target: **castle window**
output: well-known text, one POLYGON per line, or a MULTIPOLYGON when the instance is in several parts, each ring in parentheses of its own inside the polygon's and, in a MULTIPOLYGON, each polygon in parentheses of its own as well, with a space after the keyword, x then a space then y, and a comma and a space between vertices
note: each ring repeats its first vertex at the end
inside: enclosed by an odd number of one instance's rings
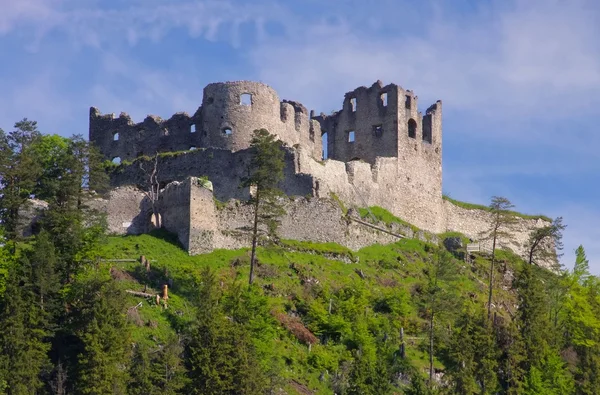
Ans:
POLYGON ((352 112, 356 112, 357 105, 357 101, 355 97, 350 99, 351 109, 352 112))
POLYGON ((376 138, 377 137, 381 137, 383 133, 383 126, 381 125, 374 125, 373 128, 373 132, 376 138))
POLYGON ((411 118, 408 122, 408 136, 411 138, 416 138, 416 136, 417 124, 415 120, 411 118))
POLYGON ((327 159, 328 157, 328 132, 326 131, 322 131, 322 156, 323 160, 327 159))
POLYGON ((423 141, 431 144, 432 142, 432 120, 431 115, 427 114, 423 119, 422 128, 422 139, 423 141))
POLYGON ((406 95, 405 106, 405 108, 410 110, 412 106, 412 99, 410 95, 406 95))
POLYGON ((240 95, 240 105, 251 106, 252 102, 252 95, 248 93, 245 93, 240 95))
POLYGON ((355 131, 350 131, 346 132, 348 133, 348 142, 353 143, 355 140, 355 131))
POLYGON ((196 125, 194 124, 193 123, 190 127, 190 133, 195 133, 196 131, 196 125))
POLYGON ((232 129, 228 127, 227 127, 222 130, 223 135, 228 136, 230 136, 232 133, 232 129))
POLYGON ((169 136, 169 130, 167 128, 163 128, 162 131, 162 136, 169 136))
POLYGON ((121 164, 121 158, 119 157, 115 157, 112 159, 112 163, 114 164, 118 164, 117 165, 121 164))
POLYGON ((382 106, 386 107, 388 103, 388 94, 385 92, 380 95, 380 99, 382 104, 382 106))
POLYGON ((119 139, 119 133, 117 132, 113 132, 113 141, 118 141, 119 139))
POLYGON ((196 150, 196 147, 194 146, 190 146, 189 150, 192 151, 196 150))

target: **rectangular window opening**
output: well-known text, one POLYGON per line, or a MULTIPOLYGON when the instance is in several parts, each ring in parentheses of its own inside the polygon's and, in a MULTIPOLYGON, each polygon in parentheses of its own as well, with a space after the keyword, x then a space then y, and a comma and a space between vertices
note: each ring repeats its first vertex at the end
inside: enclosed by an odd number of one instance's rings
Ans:
POLYGON ((412 99, 410 95, 406 95, 405 106, 406 109, 411 109, 412 105, 412 99))
POLYGON ((240 104, 246 106, 251 106, 252 102, 252 95, 248 93, 244 93, 240 95, 240 104))
POLYGON ((351 110, 352 112, 356 112, 357 105, 357 101, 356 98, 351 98, 350 101, 351 106, 351 110))
POLYGON ((380 98, 383 106, 386 107, 388 104, 388 94, 385 92, 380 95, 380 98))
POLYGON ((348 142, 353 143, 355 140, 355 131, 348 131, 348 142))
POLYGON ((194 124, 192 124, 190 128, 190 133, 195 133, 196 131, 196 125, 194 124))

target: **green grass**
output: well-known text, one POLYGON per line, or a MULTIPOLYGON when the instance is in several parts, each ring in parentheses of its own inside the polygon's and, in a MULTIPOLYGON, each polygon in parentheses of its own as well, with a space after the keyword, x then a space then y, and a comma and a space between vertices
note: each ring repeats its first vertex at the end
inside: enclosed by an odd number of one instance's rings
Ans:
MULTIPOLYGON (((340 361, 351 357, 358 327, 364 322, 372 339, 380 339, 385 331, 397 345, 399 329, 403 327, 407 338, 407 354, 412 364, 424 374, 427 367, 425 321, 418 303, 419 287, 423 282, 428 261, 439 246, 413 239, 404 239, 392 244, 370 246, 355 252, 334 243, 318 243, 281 240, 280 245, 267 248, 259 247, 257 251, 258 262, 255 283, 267 298, 269 311, 280 312, 296 311, 303 323, 314 335, 332 334, 328 345, 316 344, 311 352, 275 321, 271 330, 276 335, 265 344, 285 361, 283 376, 288 382, 289 393, 293 394, 291 379, 303 384, 318 394, 328 394, 331 390, 317 378, 326 367, 332 375, 340 361), (331 316, 327 310, 331 300, 333 308, 331 316)), ((162 283, 172 278, 168 310, 158 307, 153 300, 127 294, 127 304, 131 307, 143 303, 131 317, 134 323, 133 341, 157 344, 174 335, 194 319, 194 302, 201 271, 206 266, 213 268, 226 289, 236 284, 246 284, 249 273, 249 249, 217 250, 209 254, 190 256, 180 247, 176 237, 168 232, 156 231, 151 234, 136 236, 111 236, 99 252, 100 257, 106 259, 138 259, 142 254, 152 261, 148 293, 158 293, 162 283)), ((490 263, 480 256, 472 266, 454 259, 457 298, 484 305, 487 293, 485 285, 490 263)), ((139 262, 103 262, 96 268, 90 266, 83 275, 108 275, 111 266, 121 273, 117 281, 122 289, 143 291, 144 273, 139 262)), ((518 258, 508 253, 499 254, 499 262, 506 261, 509 268, 519 264, 518 258)), ((510 305, 514 304, 514 296, 498 287, 496 291, 510 305)), ((435 367, 444 368, 436 359, 435 367)))
POLYGON ((343 201, 333 192, 330 192, 330 197, 338 204, 342 211, 344 215, 346 215, 348 211, 348 209, 345 205, 343 201))
MULTIPOLYGON (((443 195, 443 199, 459 207, 470 210, 476 210, 491 211, 490 207, 488 206, 460 201, 453 199, 447 195, 443 195)), ((514 211, 509 211, 509 213, 517 217, 525 219, 532 219, 534 220, 541 219, 545 221, 552 222, 552 219, 544 215, 538 214, 540 215, 531 215, 518 212, 514 211)))
POLYGON ((378 221, 383 221, 388 227, 393 223, 395 223, 409 227, 414 231, 412 232, 418 232, 419 228, 395 216, 387 210, 381 207, 377 206, 372 206, 368 208, 359 208, 358 210, 360 215, 362 219, 371 218, 369 211, 373 214, 378 221))

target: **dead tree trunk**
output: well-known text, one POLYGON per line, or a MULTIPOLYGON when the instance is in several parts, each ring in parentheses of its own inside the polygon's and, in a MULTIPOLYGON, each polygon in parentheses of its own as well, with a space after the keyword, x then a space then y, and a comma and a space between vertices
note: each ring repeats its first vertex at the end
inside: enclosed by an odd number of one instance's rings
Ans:
POLYGON ((142 161, 140 161, 140 168, 145 174, 147 178, 148 182, 148 190, 144 191, 146 196, 150 200, 151 206, 156 228, 162 228, 162 221, 159 214, 158 209, 158 200, 160 189, 160 184, 158 178, 159 169, 158 168, 158 153, 155 153, 154 160, 152 168, 148 170, 143 167, 142 161))

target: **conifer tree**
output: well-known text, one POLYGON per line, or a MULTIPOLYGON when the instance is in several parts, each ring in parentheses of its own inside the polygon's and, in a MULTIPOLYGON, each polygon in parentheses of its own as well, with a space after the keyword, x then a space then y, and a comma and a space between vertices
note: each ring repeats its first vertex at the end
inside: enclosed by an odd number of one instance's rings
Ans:
POLYGON ((558 217, 549 225, 534 229, 530 234, 529 238, 525 246, 527 249, 527 260, 530 265, 550 259, 558 258, 559 254, 557 252, 563 249, 562 238, 562 233, 566 227, 562 221, 562 217, 558 217))
MULTIPOLYGON (((493 288, 494 285, 493 278, 495 268, 495 264, 497 243, 499 238, 508 239, 512 236, 509 230, 511 225, 516 221, 510 210, 514 206, 509 200, 503 197, 493 196, 489 207, 491 212, 491 222, 487 231, 484 235, 484 239, 492 241, 492 253, 490 265, 488 292, 488 319, 491 319, 491 311, 493 288)), ((506 267, 504 267, 504 271, 506 271, 506 267)))
POLYGON ((6 382, 8 394, 27 394, 36 393, 43 387, 42 375, 50 369, 50 362, 47 354, 51 344, 47 341, 49 334, 47 316, 39 306, 39 301, 32 288, 30 273, 30 264, 27 258, 23 257, 18 265, 12 267, 9 275, 5 294, 0 307, 0 377, 6 382))
POLYGON ((278 224, 278 219, 283 213, 283 209, 277 200, 283 193, 276 187, 283 178, 284 160, 284 153, 281 149, 281 143, 265 129, 255 130, 250 146, 253 154, 248 170, 248 176, 242 180, 242 187, 256 188, 251 201, 254 211, 252 235, 251 265, 250 270, 249 283, 253 284, 259 225, 267 226, 268 235, 272 237, 278 224))
POLYGON ((456 271, 450 255, 446 251, 438 250, 428 262, 425 272, 425 284, 424 282, 420 302, 423 306, 428 323, 427 334, 428 339, 429 369, 429 389, 433 389, 433 383, 434 369, 433 365, 434 359, 434 344, 435 324, 438 314, 444 311, 448 312, 456 307, 456 298, 451 291, 452 282, 456 275, 456 271))
POLYGON ((77 370, 76 385, 78 393, 85 394, 125 393, 128 380, 128 362, 131 357, 128 325, 125 315, 124 295, 112 281, 102 281, 94 279, 82 286, 82 296, 86 299, 87 303, 81 306, 78 315, 79 328, 75 331, 81 344, 81 349, 77 358, 77 370))

